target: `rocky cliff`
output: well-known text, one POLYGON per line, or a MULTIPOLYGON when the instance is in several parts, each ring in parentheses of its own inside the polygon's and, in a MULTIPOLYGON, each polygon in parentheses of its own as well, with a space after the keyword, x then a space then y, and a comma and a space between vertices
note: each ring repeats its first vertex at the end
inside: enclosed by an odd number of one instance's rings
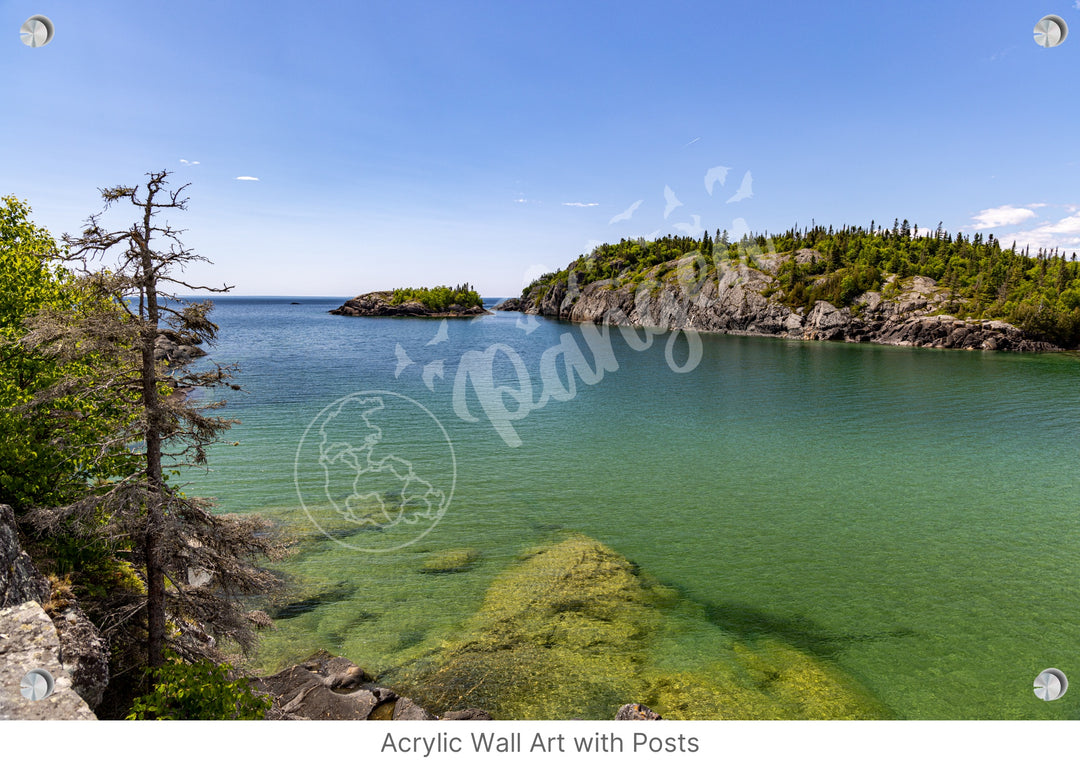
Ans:
POLYGON ((20 545, 12 508, 0 504, 0 718, 67 718, 72 719, 95 718, 92 709, 100 703, 109 679, 107 643, 74 600, 53 594, 51 584, 38 571, 20 545), (46 700, 31 702, 21 697, 19 687, 24 675, 33 668, 47 669, 56 679, 56 692, 46 700))
MULTIPOLYGON (((996 320, 960 319, 946 313, 963 303, 927 277, 887 278, 881 289, 863 293, 842 309, 822 300, 809 307, 788 307, 775 276, 782 262, 791 257, 772 254, 736 263, 726 260, 707 264, 695 254, 656 266, 646 273, 628 274, 584 284, 572 264, 567 278, 530 286, 518 303, 503 308, 575 321, 781 337, 797 339, 866 342, 905 346, 1041 352, 1060 350, 1056 346, 1029 336, 1015 326, 996 320)), ((798 263, 813 264, 822 258, 813 250, 799 250, 795 258, 798 263)))

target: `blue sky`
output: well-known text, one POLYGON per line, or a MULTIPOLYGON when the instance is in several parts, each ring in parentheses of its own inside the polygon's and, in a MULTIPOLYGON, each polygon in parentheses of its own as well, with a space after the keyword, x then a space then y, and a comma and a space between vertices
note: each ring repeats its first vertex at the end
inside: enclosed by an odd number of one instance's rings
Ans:
POLYGON ((921 226, 993 233, 1004 242, 1080 250, 1080 0, 960 3, 544 2, 118 2, 0 2, 0 190, 30 201, 36 221, 60 236, 100 209, 99 187, 140 181, 148 170, 170 169, 178 183, 190 183, 190 211, 172 222, 188 228, 188 244, 215 262, 190 271, 192 281, 235 284, 235 293, 342 296, 401 285, 471 282, 486 296, 510 295, 539 272, 564 266, 598 241, 689 230, 782 230, 796 223, 866 224, 908 218, 921 226), (1049 12, 1065 17, 1074 31, 1057 49, 1036 47, 1031 28, 1049 12), (56 38, 42 49, 22 46, 17 29, 37 12, 53 19, 56 38))

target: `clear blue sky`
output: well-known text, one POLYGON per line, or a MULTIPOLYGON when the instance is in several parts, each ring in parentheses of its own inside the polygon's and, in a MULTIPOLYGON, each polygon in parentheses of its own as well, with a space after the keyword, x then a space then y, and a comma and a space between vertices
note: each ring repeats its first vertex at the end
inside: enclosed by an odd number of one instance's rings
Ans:
POLYGON ((30 200, 35 220, 58 236, 100 209, 98 187, 139 182, 148 170, 173 169, 176 182, 190 182, 190 212, 173 222, 189 228, 189 244, 216 263, 193 271, 191 279, 234 284, 238 294, 341 295, 402 285, 472 282, 483 295, 514 295, 531 275, 565 265, 597 241, 701 228, 781 230, 797 223, 892 223, 894 217, 954 230, 992 232, 1004 241, 1080 250, 1080 0, 940 3, 566 2, 154 2, 0 1, 0 191, 30 200), (1064 45, 1048 50, 1034 45, 1031 28, 1045 14, 1058 13, 1074 27, 1064 45), (56 38, 42 49, 22 46, 17 30, 35 12, 52 18, 56 38), (752 197, 737 197, 748 172, 752 197))

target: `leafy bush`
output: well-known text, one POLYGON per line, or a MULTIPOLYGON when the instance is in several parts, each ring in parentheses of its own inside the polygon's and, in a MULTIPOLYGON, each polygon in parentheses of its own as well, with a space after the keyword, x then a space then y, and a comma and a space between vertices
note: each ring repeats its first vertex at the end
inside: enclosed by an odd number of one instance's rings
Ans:
POLYGON ((229 665, 212 663, 206 659, 189 665, 170 654, 170 662, 153 672, 156 682, 153 692, 136 698, 127 719, 186 720, 223 720, 228 719, 251 720, 264 719, 272 703, 271 697, 254 692, 246 678, 229 679, 229 665))

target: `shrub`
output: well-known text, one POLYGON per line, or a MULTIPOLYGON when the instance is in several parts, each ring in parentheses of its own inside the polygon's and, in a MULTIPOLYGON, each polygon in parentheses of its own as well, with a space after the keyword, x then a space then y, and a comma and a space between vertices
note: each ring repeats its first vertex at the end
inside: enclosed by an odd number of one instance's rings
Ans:
POLYGON ((264 719, 272 703, 271 697, 254 692, 246 678, 229 679, 230 666, 204 660, 194 663, 186 663, 170 654, 170 662, 153 672, 156 682, 153 692, 136 698, 127 719, 198 720, 221 720, 230 719, 251 720, 264 719))

